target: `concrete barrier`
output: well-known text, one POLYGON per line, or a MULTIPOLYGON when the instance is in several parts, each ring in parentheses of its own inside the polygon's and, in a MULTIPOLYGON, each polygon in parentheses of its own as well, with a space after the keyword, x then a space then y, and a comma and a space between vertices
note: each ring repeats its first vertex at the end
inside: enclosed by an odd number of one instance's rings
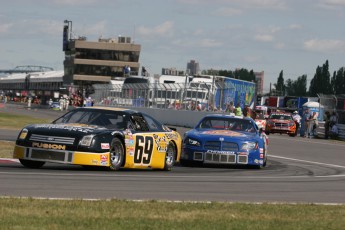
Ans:
MULTIPOLYGON (((177 126, 184 127, 193 128, 197 123, 199 121, 206 115, 209 114, 213 114, 217 112, 205 111, 194 111, 186 110, 164 109, 147 108, 139 107, 128 107, 128 108, 142 112, 143 112, 150 115, 159 121, 164 124, 177 126)), ((223 112, 218 112, 221 113, 223 112)))

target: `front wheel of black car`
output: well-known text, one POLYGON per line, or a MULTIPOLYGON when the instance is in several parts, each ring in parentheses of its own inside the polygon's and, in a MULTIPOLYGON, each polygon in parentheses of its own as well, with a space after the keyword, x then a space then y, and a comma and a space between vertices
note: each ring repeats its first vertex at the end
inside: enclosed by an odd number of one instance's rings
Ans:
POLYGON ((164 166, 164 170, 169 171, 171 170, 175 163, 176 155, 177 155, 176 148, 175 144, 172 142, 171 141, 168 145, 166 153, 165 161, 164 166))
POLYGON ((30 168, 36 168, 34 169, 40 168, 46 163, 41 161, 36 161, 21 159, 19 159, 20 163, 24 166, 30 168))
POLYGON ((120 169, 120 168, 123 164, 125 156, 124 153, 124 147, 122 141, 118 138, 114 138, 111 143, 110 150, 110 165, 109 167, 110 169, 115 171, 120 169))

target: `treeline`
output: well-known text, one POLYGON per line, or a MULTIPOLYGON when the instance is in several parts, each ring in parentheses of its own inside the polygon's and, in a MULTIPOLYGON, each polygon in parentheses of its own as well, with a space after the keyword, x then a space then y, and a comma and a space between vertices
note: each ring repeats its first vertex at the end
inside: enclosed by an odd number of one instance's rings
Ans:
POLYGON ((318 66, 314 75, 310 82, 309 89, 307 91, 307 76, 303 75, 299 77, 295 80, 287 79, 285 83, 282 70, 280 74, 275 85, 275 88, 277 95, 302 96, 316 97, 320 94, 332 94, 337 95, 345 93, 345 68, 341 67, 338 71, 334 71, 332 77, 331 76, 329 70, 329 64, 328 59, 322 66, 318 66))
MULTIPOLYGON (((316 97, 320 94, 335 94, 333 95, 345 94, 345 67, 342 67, 338 70, 333 72, 332 77, 329 71, 329 63, 327 59, 326 61, 322 66, 318 66, 314 75, 310 82, 309 89, 307 89, 307 75, 298 76, 296 80, 288 79, 285 81, 282 69, 273 88, 270 87, 270 91, 267 95, 288 96, 305 96, 316 97)), ((226 76, 233 78, 250 81, 255 81, 255 75, 253 70, 247 71, 249 70, 241 68, 234 71, 224 70, 209 70, 203 71, 203 74, 226 76)))

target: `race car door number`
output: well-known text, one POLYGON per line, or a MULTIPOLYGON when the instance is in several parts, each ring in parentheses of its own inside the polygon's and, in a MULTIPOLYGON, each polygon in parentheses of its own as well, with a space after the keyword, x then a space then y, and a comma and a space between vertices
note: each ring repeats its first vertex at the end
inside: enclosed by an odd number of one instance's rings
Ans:
POLYGON ((134 163, 139 164, 150 164, 152 155, 153 147, 153 137, 149 136, 136 136, 136 142, 134 156, 134 163))

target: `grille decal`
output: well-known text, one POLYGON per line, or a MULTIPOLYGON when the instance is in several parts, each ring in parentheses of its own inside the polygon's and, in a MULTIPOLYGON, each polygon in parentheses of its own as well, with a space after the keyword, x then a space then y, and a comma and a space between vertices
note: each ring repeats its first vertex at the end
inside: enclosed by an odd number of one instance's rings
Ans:
POLYGON ((35 141, 51 143, 66 144, 72 145, 74 144, 75 138, 68 137, 50 136, 42 135, 32 134, 29 140, 31 141, 35 141))

